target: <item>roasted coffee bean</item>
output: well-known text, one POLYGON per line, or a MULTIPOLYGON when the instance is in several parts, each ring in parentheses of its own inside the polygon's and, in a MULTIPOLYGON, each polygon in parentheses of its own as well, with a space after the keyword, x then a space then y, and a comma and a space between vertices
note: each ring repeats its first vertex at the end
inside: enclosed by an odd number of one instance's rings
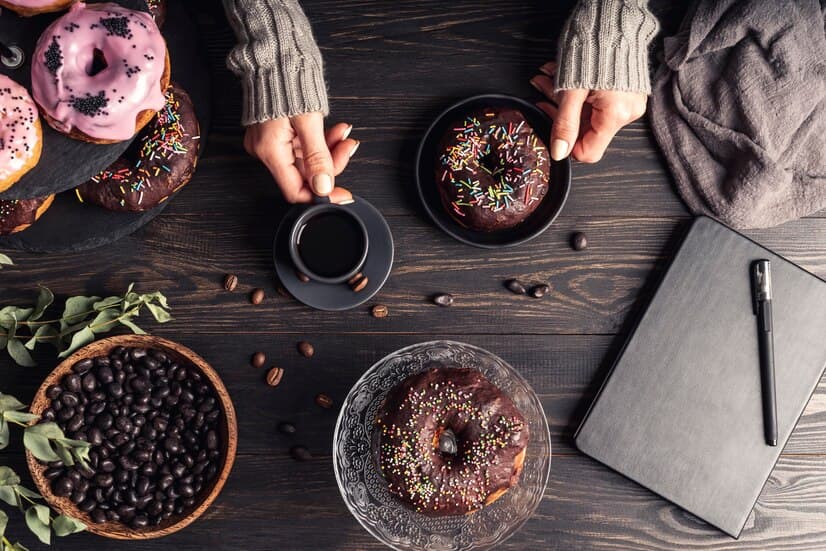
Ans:
POLYGON ((225 290, 229 292, 233 292, 237 287, 239 281, 237 276, 233 274, 226 274, 224 278, 223 286, 225 290))
POLYGON ((296 433, 296 427, 292 424, 287 422, 279 423, 278 428, 279 432, 288 435, 292 435, 296 433))
POLYGON ((45 470, 43 474, 46 479, 51 481, 63 475, 64 469, 59 467, 53 467, 45 470))
MULTIPOLYGON (((71 432, 78 431, 84 424, 84 420, 83 416, 79 414, 75 414, 74 416, 70 418, 66 425, 67 430, 71 432)), ((80 439, 85 440, 85 439, 76 434, 74 437, 76 439, 80 439)))
POLYGON ((87 372, 92 368, 94 364, 94 360, 90 358, 86 358, 75 363, 72 367, 72 371, 77 374, 83 374, 87 372))
POLYGON ((181 449, 181 444, 179 439, 173 437, 169 437, 164 440, 164 449, 169 453, 174 455, 180 453, 181 449))
POLYGON ((302 283, 307 283, 310 281, 310 277, 298 270, 295 270, 295 274, 298 280, 302 283))
POLYGON ((66 390, 76 393, 81 390, 81 379, 79 375, 75 373, 71 373, 73 374, 68 375, 63 379, 62 383, 66 390))
POLYGON ((75 412, 74 408, 64 407, 58 411, 56 416, 59 421, 66 422, 74 416, 75 412))
POLYGON ((251 358, 251 365, 256 368, 261 368, 265 365, 266 361, 266 356, 264 352, 258 351, 253 354, 251 358))
POLYGON ((115 419, 115 427, 119 430, 125 433, 131 433, 134 427, 132 423, 127 416, 121 416, 115 419))
MULTIPOLYGON (((60 397, 61 402, 66 406, 71 407, 75 407, 79 404, 79 400, 78 395, 71 391, 64 391, 60 397)), ((79 386, 79 380, 78 383, 79 386)))
POLYGON ((324 409, 328 409, 332 408, 333 404, 333 400, 327 394, 321 393, 316 395, 315 400, 316 404, 324 409))
POLYGON ((358 293, 364 290, 367 286, 369 282, 369 278, 365 276, 360 279, 354 284, 351 286, 352 292, 358 293))
POLYGON ((278 285, 276 289, 279 295, 280 295, 285 298, 292 298, 291 294, 281 285, 278 285))
POLYGON ((297 461, 306 461, 312 458, 311 454, 307 448, 303 446, 293 446, 290 450, 290 456, 297 461))
POLYGON ((101 385, 105 385, 111 383, 114 379, 114 375, 112 369, 107 365, 103 365, 97 368, 96 375, 97 379, 101 385))
POLYGON ((82 502, 86 497, 86 496, 85 492, 74 490, 70 496, 70 500, 76 505, 82 502))
POLYGON ((297 345, 298 350, 300 354, 307 358, 311 358, 314 354, 314 348, 312 344, 306 341, 300 341, 297 345))
POLYGON ((117 507, 117 513, 121 520, 127 521, 134 517, 136 510, 134 506, 126 504, 122 504, 117 507))
POLYGON ((263 302, 265 298, 265 294, 264 290, 260 288, 255 288, 252 292, 250 296, 250 302, 255 305, 259 305, 263 302))
POLYGON ((95 500, 88 497, 78 505, 78 509, 82 512, 86 513, 90 513, 96 506, 95 500))
POLYGON ((530 289, 530 295, 535 298, 541 298, 545 296, 550 290, 549 285, 545 284, 541 284, 535 286, 530 289))
POLYGON ((272 367, 268 372, 266 376, 266 381, 268 385, 274 387, 279 385, 283 377, 284 371, 282 368, 276 367, 272 367))
POLYGON ((47 398, 51 400, 55 400, 60 396, 64 389, 59 385, 52 385, 47 388, 46 393, 47 398))
POLYGON ((586 249, 588 245, 588 241, 586 235, 581 232, 577 232, 572 235, 571 242, 571 246, 574 250, 579 251, 586 249))
POLYGON ((364 277, 363 273, 359 272, 357 273, 347 280, 347 285, 351 286, 352 287, 357 283, 364 277))
POLYGON ((94 390, 97 385, 97 381, 95 377, 92 373, 87 373, 82 376, 81 383, 82 390, 88 394, 94 390))
POLYGON ((449 294, 438 294, 431 297, 434 304, 444 307, 447 307, 452 305, 454 301, 454 297, 449 294))
POLYGON ((131 520, 130 525, 133 529, 139 530, 147 527, 149 523, 147 515, 140 514, 142 515, 137 515, 131 520))
POLYGON ((73 492, 74 488, 74 482, 68 477, 64 476, 57 479, 52 485, 52 491, 56 496, 61 497, 67 497, 73 492))
POLYGON ((107 488, 111 487, 114 482, 114 477, 108 473, 100 474, 95 477, 94 481, 96 485, 100 488, 107 488))
POLYGON ((107 519, 105 511, 99 508, 92 511, 90 515, 91 518, 94 523, 99 524, 105 523, 107 519))
POLYGON ((526 287, 519 281, 515 279, 510 279, 505 284, 508 290, 515 294, 522 295, 526 295, 527 291, 526 287))
POLYGON ((375 318, 383 318, 387 317, 389 312, 388 307, 382 304, 376 304, 371 309, 371 315, 375 318))

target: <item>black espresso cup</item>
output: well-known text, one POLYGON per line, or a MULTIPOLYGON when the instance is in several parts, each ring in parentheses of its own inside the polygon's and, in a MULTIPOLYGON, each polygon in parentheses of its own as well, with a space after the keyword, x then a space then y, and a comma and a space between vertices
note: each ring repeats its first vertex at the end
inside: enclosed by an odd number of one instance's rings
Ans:
POLYGON ((323 283, 336 284, 347 281, 361 270, 366 260, 369 247, 369 240, 364 222, 351 210, 344 206, 331 203, 328 198, 316 198, 315 204, 309 207, 297 218, 291 229, 289 239, 289 252, 295 267, 313 280, 323 283))

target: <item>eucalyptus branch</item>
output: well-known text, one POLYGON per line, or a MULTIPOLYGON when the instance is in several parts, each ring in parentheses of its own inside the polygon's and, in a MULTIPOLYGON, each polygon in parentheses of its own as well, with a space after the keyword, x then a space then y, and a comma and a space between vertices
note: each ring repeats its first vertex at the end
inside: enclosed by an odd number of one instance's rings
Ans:
POLYGON ((36 365, 30 353, 39 344, 47 342, 54 345, 60 358, 64 358, 83 346, 95 340, 97 334, 108 332, 120 324, 135 333, 144 333, 134 321, 145 307, 159 324, 172 320, 166 297, 160 292, 141 294, 135 292, 131 283, 124 295, 103 298, 95 296, 77 296, 66 299, 61 317, 46 320, 40 319, 54 302, 54 295, 47 287, 40 287, 35 303, 29 307, 11 306, 0 308, 0 350, 6 349, 13 360, 19 365, 28 366, 36 365))

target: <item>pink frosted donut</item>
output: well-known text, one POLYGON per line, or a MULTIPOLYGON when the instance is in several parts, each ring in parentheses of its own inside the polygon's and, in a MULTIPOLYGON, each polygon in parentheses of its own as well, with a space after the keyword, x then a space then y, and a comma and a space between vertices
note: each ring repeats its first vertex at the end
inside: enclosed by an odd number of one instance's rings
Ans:
POLYGON ((14 11, 23 16, 31 16, 43 13, 58 11, 66 8, 76 0, 0 0, 0 7, 5 7, 14 11))
POLYGON ((96 143, 114 143, 132 138, 165 104, 164 92, 169 83, 169 63, 165 41, 152 17, 148 13, 130 10, 114 3, 92 4, 77 2, 67 13, 56 20, 39 38, 32 61, 32 79, 33 95, 46 121, 56 130, 75 138, 96 143))
POLYGON ((4 75, 0 75, 0 191, 4 191, 17 182, 21 177, 38 163, 42 147, 41 127, 36 106, 25 88, 4 75))

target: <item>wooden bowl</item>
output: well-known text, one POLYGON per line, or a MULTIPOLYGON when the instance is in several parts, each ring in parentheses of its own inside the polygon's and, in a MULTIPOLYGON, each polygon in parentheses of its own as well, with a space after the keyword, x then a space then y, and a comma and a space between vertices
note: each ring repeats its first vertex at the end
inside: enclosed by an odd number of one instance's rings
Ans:
POLYGON ((32 413, 40 414, 52 403, 45 394, 48 387, 59 382, 70 371, 72 366, 80 360, 107 355, 115 346, 151 348, 160 349, 177 362, 196 366, 213 386, 223 414, 219 432, 223 446, 221 465, 215 479, 201 490, 193 509, 180 515, 173 515, 156 526, 135 530, 122 523, 111 521, 95 525, 88 514, 81 512, 68 497, 58 497, 53 494, 49 483, 44 474, 47 466, 36 459, 30 452, 26 452, 27 464, 38 490, 55 510, 80 520, 86 524, 89 532, 110 538, 128 540, 157 538, 176 532, 187 526, 205 512, 220 492, 231 470, 235 458, 237 446, 237 427, 236 416, 232 402, 226 389, 215 370, 191 350, 179 344, 159 337, 144 335, 123 335, 103 339, 90 344, 75 353, 58 365, 45 380, 36 393, 30 408, 32 413))

